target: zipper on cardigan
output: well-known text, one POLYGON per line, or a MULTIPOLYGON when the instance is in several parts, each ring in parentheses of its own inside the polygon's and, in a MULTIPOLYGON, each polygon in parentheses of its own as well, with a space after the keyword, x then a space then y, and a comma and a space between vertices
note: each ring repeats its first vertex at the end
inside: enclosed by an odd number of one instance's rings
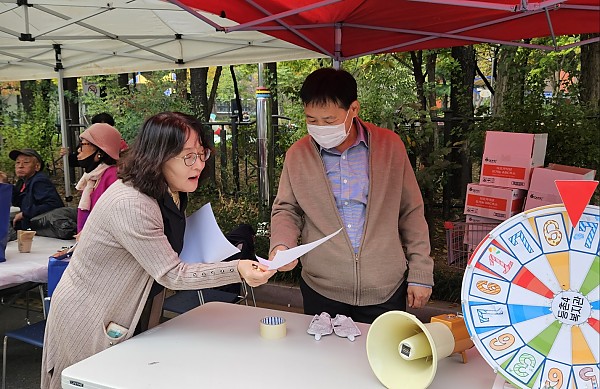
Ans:
POLYGON ((358 303, 360 292, 360 281, 358 273, 358 266, 359 254, 354 252, 355 277, 355 280, 357 287, 355 294, 354 305, 358 305, 358 303))

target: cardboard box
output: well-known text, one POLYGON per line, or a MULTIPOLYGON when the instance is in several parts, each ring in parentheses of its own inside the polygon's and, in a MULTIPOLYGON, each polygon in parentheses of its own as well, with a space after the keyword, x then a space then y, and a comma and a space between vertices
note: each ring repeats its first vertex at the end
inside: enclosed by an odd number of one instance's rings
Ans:
POLYGON ((468 184, 465 205, 464 214, 484 217, 499 220, 505 220, 516 214, 521 213, 526 192, 525 190, 509 188, 487 186, 472 183, 468 184))
POLYGON ((525 203, 524 211, 541 206, 553 204, 561 204, 562 200, 555 184, 555 180, 594 180, 596 172, 595 170, 556 164, 549 164, 548 168, 535 168, 533 171, 529 191, 525 203))
POLYGON ((499 220, 477 216, 471 215, 466 215, 465 220, 465 229, 464 244, 468 244, 469 248, 476 247, 487 235, 491 231, 498 225, 501 223, 499 220))
POLYGON ((509 188, 528 189, 532 171, 534 167, 543 167, 544 163, 547 141, 547 134, 535 134, 488 131, 486 135, 480 178, 480 184, 509 188))

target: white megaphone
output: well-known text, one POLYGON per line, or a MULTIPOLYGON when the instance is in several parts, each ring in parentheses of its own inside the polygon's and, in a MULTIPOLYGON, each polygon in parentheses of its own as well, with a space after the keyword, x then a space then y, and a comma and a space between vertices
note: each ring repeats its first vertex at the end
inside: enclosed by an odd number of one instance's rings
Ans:
POLYGON ((366 344, 368 358, 371 368, 381 383, 389 389, 397 388, 426 389, 431 383, 435 375, 438 360, 446 357, 455 352, 462 353, 464 363, 466 359, 465 350, 471 348, 473 344, 468 333, 463 318, 452 314, 445 314, 432 317, 430 323, 424 324, 413 315, 402 311, 391 311, 383 314, 374 321, 368 332, 366 344))

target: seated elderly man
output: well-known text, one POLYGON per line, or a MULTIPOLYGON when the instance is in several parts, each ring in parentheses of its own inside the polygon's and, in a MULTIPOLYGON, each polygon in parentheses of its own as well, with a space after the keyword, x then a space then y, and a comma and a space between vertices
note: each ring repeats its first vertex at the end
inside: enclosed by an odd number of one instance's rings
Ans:
POLYGON ((20 212, 16 214, 13 220, 13 227, 17 230, 30 228, 30 222, 31 218, 64 206, 64 204, 59 195, 54 185, 43 171, 44 163, 42 158, 34 149, 27 149, 13 150, 8 154, 10 158, 15 161, 15 172, 18 179, 17 183, 13 186, 12 203, 15 206, 20 207, 20 212))

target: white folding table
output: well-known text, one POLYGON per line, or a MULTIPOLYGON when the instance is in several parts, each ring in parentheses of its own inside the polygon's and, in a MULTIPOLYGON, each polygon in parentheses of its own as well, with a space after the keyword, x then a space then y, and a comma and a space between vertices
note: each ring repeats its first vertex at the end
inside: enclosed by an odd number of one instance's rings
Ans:
POLYGON ((40 283, 47 283, 48 261, 50 256, 65 247, 72 246, 76 240, 63 240, 54 238, 35 236, 32 243, 31 252, 27 253, 20 253, 18 250, 17 240, 8 242, 5 253, 6 261, 0 263, 0 290, 29 282, 40 283))
MULTIPOLYGON (((66 368, 62 374, 62 388, 129 388, 303 388, 379 388, 383 387, 370 368, 366 351, 366 339, 369 328, 367 324, 357 323, 363 334, 353 342, 333 334, 323 337, 318 342, 306 332, 312 316, 233 304, 213 302, 203 305, 124 342, 66 368), (259 321, 266 316, 281 316, 287 321, 287 336, 279 339, 264 339, 259 334, 259 321)), ((476 349, 467 350, 468 364, 463 364, 459 355, 451 356, 440 361, 431 389, 453 388, 470 389, 484 389, 492 387, 495 377, 493 370, 487 365, 476 349)))

